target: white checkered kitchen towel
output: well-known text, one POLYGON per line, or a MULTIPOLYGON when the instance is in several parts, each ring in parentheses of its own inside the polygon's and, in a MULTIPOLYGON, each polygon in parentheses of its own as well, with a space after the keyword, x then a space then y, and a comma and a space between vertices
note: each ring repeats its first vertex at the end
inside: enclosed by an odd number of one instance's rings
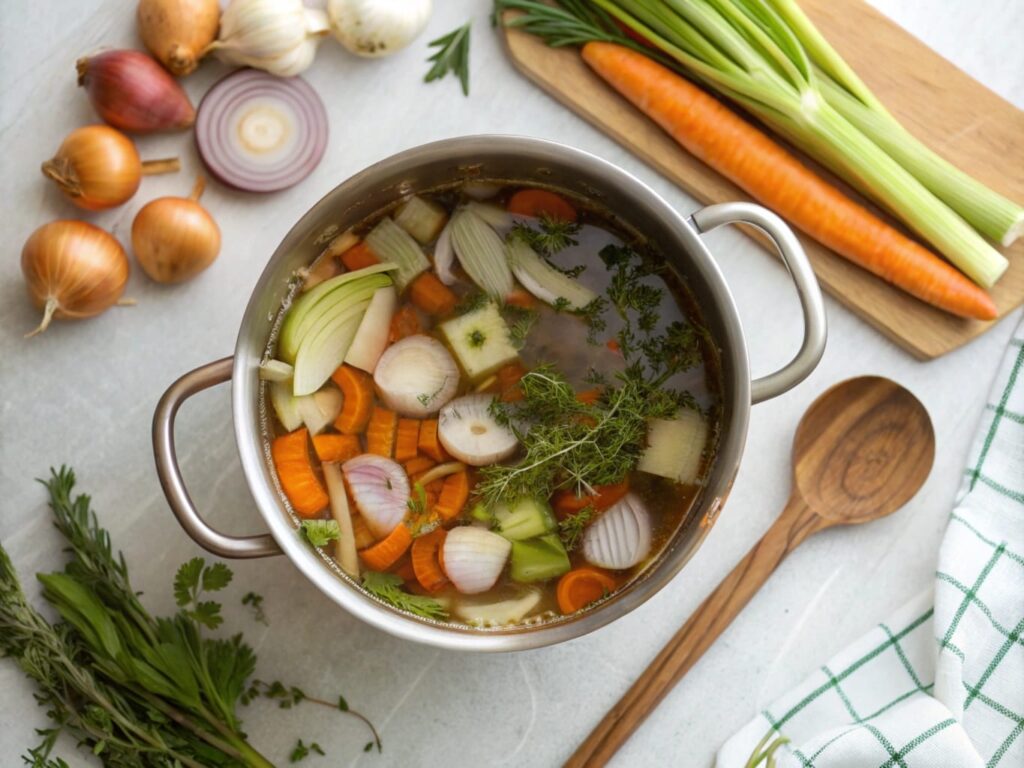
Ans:
POLYGON ((1010 343, 972 449, 963 484, 940 549, 935 587, 832 659, 791 692, 777 700, 724 745, 718 753, 717 768, 739 768, 761 766, 835 768, 1024 768, 1024 321, 1010 343))

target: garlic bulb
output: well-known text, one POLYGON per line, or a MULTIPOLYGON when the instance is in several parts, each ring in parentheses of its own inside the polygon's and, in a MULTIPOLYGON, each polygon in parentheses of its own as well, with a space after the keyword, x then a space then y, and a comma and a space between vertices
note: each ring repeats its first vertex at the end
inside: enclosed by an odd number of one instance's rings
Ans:
POLYGON ((301 0, 231 0, 221 19, 219 37, 207 49, 224 62, 254 67, 282 77, 294 76, 308 68, 312 63, 319 40, 330 30, 326 15, 322 10, 306 8, 301 0))
POLYGON ((405 47, 422 32, 428 21, 432 10, 432 0, 328 0, 327 12, 332 33, 346 49, 355 54, 368 57, 382 57, 395 52, 405 47))

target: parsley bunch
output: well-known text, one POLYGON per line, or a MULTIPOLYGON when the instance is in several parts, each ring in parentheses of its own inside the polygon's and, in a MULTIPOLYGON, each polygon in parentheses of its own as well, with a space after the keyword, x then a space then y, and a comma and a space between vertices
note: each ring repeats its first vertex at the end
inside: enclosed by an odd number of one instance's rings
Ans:
POLYGON ((53 625, 28 603, 9 556, 0 546, 0 654, 11 658, 37 686, 36 700, 45 707, 54 727, 40 731, 42 742, 26 754, 25 761, 39 768, 66 768, 64 760, 49 758, 58 735, 65 731, 110 766, 203 768, 238 765, 268 768, 273 764, 246 741, 236 709, 253 687, 247 683, 255 668, 256 656, 239 634, 226 638, 212 638, 205 633, 222 625, 221 605, 208 596, 229 586, 233 574, 225 565, 194 558, 180 567, 172 584, 178 611, 170 617, 154 617, 144 608, 131 584, 124 556, 113 551, 108 533, 98 523, 87 495, 72 496, 76 477, 64 467, 46 482, 55 524, 68 543, 69 561, 61 572, 38 575, 45 599, 61 618, 53 625))

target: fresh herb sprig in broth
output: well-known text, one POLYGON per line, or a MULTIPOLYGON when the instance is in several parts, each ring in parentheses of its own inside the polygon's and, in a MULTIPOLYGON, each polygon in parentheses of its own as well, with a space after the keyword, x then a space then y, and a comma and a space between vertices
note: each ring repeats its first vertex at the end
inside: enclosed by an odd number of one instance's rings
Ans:
POLYGON ((570 246, 579 244, 575 236, 579 233, 581 226, 578 222, 568 221, 542 214, 536 228, 525 222, 517 221, 507 237, 520 239, 544 257, 550 257, 570 246))
POLYGON ((494 402, 490 409, 497 420, 513 430, 524 448, 524 456, 514 465, 483 467, 476 491, 485 504, 528 496, 548 496, 557 489, 570 488, 580 495, 592 493, 596 486, 619 482, 636 464, 641 454, 649 418, 672 418, 680 407, 693 407, 692 395, 665 386, 671 377, 700 363, 703 331, 690 322, 671 322, 661 333, 657 330, 663 291, 645 280, 656 270, 633 249, 623 246, 607 246, 599 254, 612 276, 606 299, 623 322, 616 338, 626 367, 604 381, 600 398, 593 405, 579 401, 570 382, 551 366, 541 366, 527 373, 519 383, 524 397, 517 403, 494 402))
POLYGON ((396 574, 372 571, 365 571, 362 578, 362 585, 367 591, 397 608, 419 616, 441 620, 447 619, 448 614, 443 605, 436 600, 431 598, 406 592, 402 588, 402 578, 396 574))
POLYGON ((556 313, 568 313, 580 318, 588 328, 587 340, 590 345, 597 345, 601 343, 600 336, 607 328, 607 322, 604 315, 609 303, 604 296, 597 296, 581 309, 571 309, 569 301, 563 297, 559 297, 552 306, 556 313))
POLYGON ((558 525, 560 538, 566 550, 570 552, 576 549, 579 544, 586 527, 590 522, 595 514, 595 508, 589 505, 561 520, 558 525))
POLYGON ((503 307, 501 311, 503 317, 508 325, 508 337, 510 342, 515 349, 521 349, 525 346, 529 333, 538 319, 537 311, 509 304, 503 307))

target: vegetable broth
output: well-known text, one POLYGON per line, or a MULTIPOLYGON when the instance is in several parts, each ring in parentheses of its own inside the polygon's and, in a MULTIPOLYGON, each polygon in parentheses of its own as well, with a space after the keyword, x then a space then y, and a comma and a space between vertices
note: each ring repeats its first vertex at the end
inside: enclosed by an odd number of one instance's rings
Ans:
POLYGON ((266 436, 281 491, 311 543, 377 598, 415 615, 480 627, 528 625, 574 615, 627 586, 653 562, 687 519, 713 460, 720 408, 717 357, 684 284, 635 234, 614 226, 613 218, 583 199, 513 184, 495 185, 485 201, 476 200, 487 186, 477 183, 418 195, 340 235, 300 277, 306 282, 282 311, 266 357, 294 365, 294 378, 286 381, 289 365, 276 365, 261 390, 266 436), (345 517, 337 515, 337 487, 328 495, 321 458, 341 464, 345 517), (315 323, 331 313, 349 320, 317 331, 315 323), (377 266, 380 262, 399 264, 393 271, 377 266), (356 297, 336 300, 343 289, 356 297), (337 368, 324 382, 325 366, 337 368))

